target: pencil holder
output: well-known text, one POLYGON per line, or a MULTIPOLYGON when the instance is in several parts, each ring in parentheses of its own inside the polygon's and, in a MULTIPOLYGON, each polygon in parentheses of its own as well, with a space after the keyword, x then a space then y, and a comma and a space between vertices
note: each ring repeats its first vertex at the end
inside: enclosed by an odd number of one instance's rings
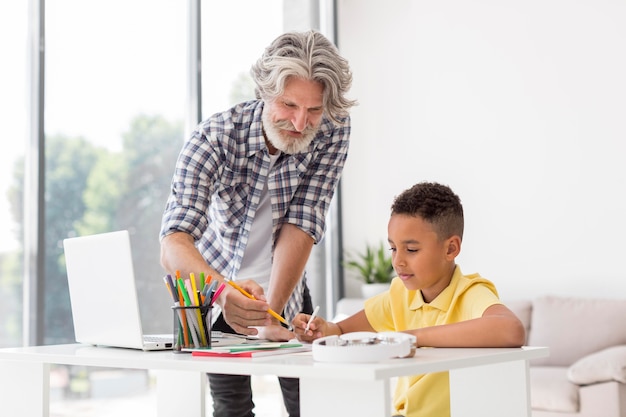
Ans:
POLYGON ((173 342, 174 340, 173 352, 178 353, 185 352, 184 349, 189 348, 211 348, 211 342, 212 306, 173 306, 173 342))

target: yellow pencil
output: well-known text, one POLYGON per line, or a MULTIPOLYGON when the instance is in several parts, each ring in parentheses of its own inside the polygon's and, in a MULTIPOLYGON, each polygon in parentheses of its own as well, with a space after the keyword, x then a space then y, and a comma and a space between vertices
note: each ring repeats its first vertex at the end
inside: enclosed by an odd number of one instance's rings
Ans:
POLYGON ((195 280, 195 275, 194 273, 190 273, 190 280, 192 289, 193 297, 195 304, 195 305, 199 305, 199 301, 198 297, 196 279, 195 280))
MULTIPOLYGON (((201 341, 203 346, 208 346, 207 340, 205 334, 204 327, 201 314, 199 307, 196 311, 196 315, 198 320, 200 337, 201 337, 201 341)), ((197 287, 196 283, 195 274, 190 272, 190 278, 193 295, 195 302, 196 306, 200 307, 200 301, 198 295, 197 287)))
MULTIPOLYGON (((232 286, 232 287, 236 289, 240 292, 247 297, 251 299, 256 300, 254 296, 250 294, 232 280, 228 279, 225 280, 232 286)), ((273 310, 270 308, 269 310, 268 308, 268 313, 277 319, 281 322, 288 326, 289 330, 290 329, 292 328, 290 324, 281 316, 273 310)))

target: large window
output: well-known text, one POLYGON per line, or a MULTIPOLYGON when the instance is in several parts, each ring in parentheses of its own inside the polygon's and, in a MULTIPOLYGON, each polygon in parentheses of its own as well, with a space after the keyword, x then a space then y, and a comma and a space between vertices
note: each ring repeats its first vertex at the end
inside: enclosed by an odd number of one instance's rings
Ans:
POLYGON ((88 3, 80 0, 47 0, 46 17, 45 206, 45 307, 44 340, 45 344, 74 341, 62 244, 64 237, 130 229, 136 277, 145 329, 151 332, 165 332, 171 328, 167 294, 160 277, 158 232, 175 160, 183 138, 183 121, 185 109, 186 31, 186 4, 169 0, 119 0, 88 3))

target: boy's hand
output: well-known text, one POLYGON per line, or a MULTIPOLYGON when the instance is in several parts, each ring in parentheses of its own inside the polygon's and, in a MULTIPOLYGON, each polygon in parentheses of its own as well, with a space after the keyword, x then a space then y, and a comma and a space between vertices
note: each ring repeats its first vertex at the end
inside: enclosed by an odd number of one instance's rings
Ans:
POLYGON ((305 330, 311 316, 312 315, 301 313, 296 316, 292 322, 295 334, 298 340, 307 342, 311 342, 316 339, 322 337, 332 334, 334 334, 330 328, 332 323, 326 321, 318 316, 316 316, 310 324, 308 330, 305 330))

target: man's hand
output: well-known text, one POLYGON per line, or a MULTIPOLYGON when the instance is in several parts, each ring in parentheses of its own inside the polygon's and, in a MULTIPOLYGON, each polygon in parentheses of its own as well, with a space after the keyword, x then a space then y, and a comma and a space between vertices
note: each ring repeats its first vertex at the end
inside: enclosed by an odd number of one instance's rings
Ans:
POLYGON ((284 327, 276 324, 271 325, 257 328, 259 338, 268 340, 273 341, 287 341, 291 340, 295 338, 295 334, 284 327))
POLYGON ((222 293, 218 299, 218 303, 221 307, 223 316, 227 324, 233 328, 238 333, 248 335, 255 335, 259 332, 255 327, 267 326, 272 324, 272 317, 268 312, 269 306, 265 300, 262 287, 252 280, 237 281, 237 284, 256 299, 250 299, 239 291, 227 283, 222 293))

